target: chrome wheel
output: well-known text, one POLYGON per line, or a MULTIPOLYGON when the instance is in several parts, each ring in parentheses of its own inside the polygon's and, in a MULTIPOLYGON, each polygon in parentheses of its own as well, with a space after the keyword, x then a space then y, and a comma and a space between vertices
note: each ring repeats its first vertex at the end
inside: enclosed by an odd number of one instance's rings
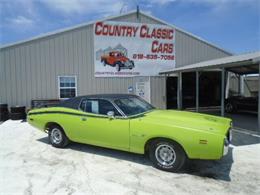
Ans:
POLYGON ((62 141, 62 133, 60 129, 56 128, 54 128, 53 130, 52 128, 51 135, 51 139, 54 144, 60 144, 62 141))
POLYGON ((156 160, 162 165, 167 167, 172 165, 174 164, 176 159, 176 155, 175 151, 172 146, 165 144, 161 144, 163 145, 160 145, 156 148, 155 153, 156 160))

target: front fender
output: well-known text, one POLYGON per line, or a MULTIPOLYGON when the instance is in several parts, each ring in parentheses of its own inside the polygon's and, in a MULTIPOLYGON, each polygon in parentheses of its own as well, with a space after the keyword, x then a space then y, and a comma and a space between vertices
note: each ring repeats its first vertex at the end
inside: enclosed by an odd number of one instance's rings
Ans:
POLYGON ((176 142, 182 146, 187 155, 191 159, 221 159, 223 152, 223 146, 224 136, 210 132, 206 132, 193 129, 190 129, 174 126, 165 125, 160 122, 149 122, 143 121, 139 119, 132 119, 130 125, 130 151, 143 154, 145 151, 145 146, 148 141, 152 139, 159 138, 163 138, 170 139, 176 142))

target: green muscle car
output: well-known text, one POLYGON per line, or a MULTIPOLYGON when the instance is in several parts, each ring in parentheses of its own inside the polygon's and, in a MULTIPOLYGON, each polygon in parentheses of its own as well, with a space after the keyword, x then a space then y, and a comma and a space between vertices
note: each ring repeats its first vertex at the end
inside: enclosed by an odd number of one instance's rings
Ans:
POLYGON ((91 95, 78 97, 66 100, 53 107, 36 109, 30 111, 27 118, 29 123, 33 126, 49 134, 50 143, 55 147, 60 148, 66 147, 70 141, 88 144, 143 154, 148 153, 151 160, 154 166, 163 170, 176 172, 182 168, 187 158, 192 159, 219 159, 227 153, 229 144, 231 140, 231 120, 226 118, 190 112, 171 110, 163 110, 157 109, 137 96, 126 94, 106 94, 102 95, 91 95))

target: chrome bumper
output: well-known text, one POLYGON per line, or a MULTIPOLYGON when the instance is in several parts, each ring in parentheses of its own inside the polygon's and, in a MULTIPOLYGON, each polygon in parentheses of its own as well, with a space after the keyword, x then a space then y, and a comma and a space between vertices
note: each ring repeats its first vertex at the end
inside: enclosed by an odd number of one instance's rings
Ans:
POLYGON ((232 133, 231 128, 228 132, 227 136, 224 140, 223 152, 223 156, 224 156, 228 154, 229 146, 231 142, 232 138, 232 133))
POLYGON ((229 142, 228 144, 224 143, 227 141, 224 141, 223 155, 224 156, 228 154, 229 146, 229 142))

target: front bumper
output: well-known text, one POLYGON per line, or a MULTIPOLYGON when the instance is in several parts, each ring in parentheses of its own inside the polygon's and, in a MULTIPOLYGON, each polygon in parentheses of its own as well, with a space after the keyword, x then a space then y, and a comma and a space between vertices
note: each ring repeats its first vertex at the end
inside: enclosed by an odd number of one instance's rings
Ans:
POLYGON ((227 155, 228 153, 229 148, 229 144, 224 143, 223 152, 223 156, 227 155))
POLYGON ((224 140, 223 152, 223 156, 227 155, 228 153, 229 147, 231 143, 232 137, 232 132, 230 128, 227 134, 227 136, 224 140))
POLYGON ((131 61, 127 61, 122 64, 124 64, 124 68, 133 68, 134 66, 134 65, 131 61))

